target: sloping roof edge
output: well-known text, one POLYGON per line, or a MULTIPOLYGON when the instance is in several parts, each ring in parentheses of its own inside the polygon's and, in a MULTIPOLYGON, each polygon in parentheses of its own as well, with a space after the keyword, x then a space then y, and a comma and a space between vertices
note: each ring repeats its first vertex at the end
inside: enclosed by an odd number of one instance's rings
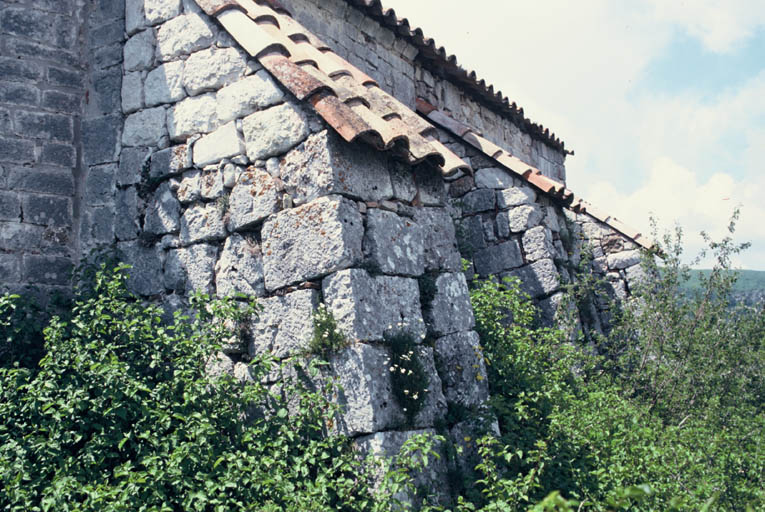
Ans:
POLYGON ((554 199, 564 207, 577 213, 586 214, 605 224, 628 238, 645 249, 652 249, 655 245, 654 241, 637 230, 624 223, 617 218, 607 214, 587 201, 578 197, 562 183, 543 175, 540 170, 524 162, 500 147, 484 138, 468 126, 454 119, 419 97, 417 103, 417 110, 430 121, 451 133, 510 171, 520 179, 530 184, 535 188, 554 199))
POLYGON ((514 123, 533 138, 567 154, 574 153, 565 149, 565 143, 543 126, 533 122, 524 116, 524 109, 519 107, 500 91, 483 79, 479 79, 475 71, 465 69, 459 64, 455 55, 449 54, 443 46, 438 46, 434 40, 425 36, 421 28, 411 26, 407 18, 399 18, 394 9, 383 7, 381 0, 343 0, 348 4, 359 9, 365 14, 393 31, 396 36, 404 39, 419 50, 422 61, 428 65, 430 71, 435 71, 461 87, 472 95, 480 102, 485 104, 514 123))

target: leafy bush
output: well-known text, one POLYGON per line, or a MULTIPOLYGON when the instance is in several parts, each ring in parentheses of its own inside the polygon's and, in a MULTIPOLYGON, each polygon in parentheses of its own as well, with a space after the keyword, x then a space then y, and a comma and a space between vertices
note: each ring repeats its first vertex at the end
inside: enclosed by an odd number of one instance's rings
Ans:
MULTIPOLYGON (((297 379, 284 379, 277 394, 266 383, 277 366, 266 358, 254 359, 247 368, 249 375, 244 384, 225 374, 214 378, 205 370, 230 334, 228 326, 254 311, 236 302, 196 297, 191 318, 177 314, 169 326, 161 322, 162 309, 139 301, 125 291, 125 267, 113 271, 101 268, 87 294, 76 301, 69 322, 55 316, 45 330, 45 353, 36 372, 15 364, 0 370, 0 509, 15 511, 54 510, 58 511, 191 510, 205 511, 252 510, 388 510, 398 494, 412 485, 408 474, 418 461, 402 459, 396 467, 388 466, 377 492, 369 492, 374 466, 360 459, 344 437, 328 433, 327 422, 338 410, 325 398, 336 392, 331 381, 314 388, 297 379)), ((317 382, 318 362, 291 361, 290 368, 302 369, 312 382, 317 382)), ((1 318, 6 329, 14 320, 14 310, 5 309, 1 318)))
POLYGON ((309 353, 320 356, 326 359, 331 354, 349 345, 349 342, 339 329, 336 320, 331 312, 324 304, 320 304, 313 316, 313 334, 308 347, 309 353))

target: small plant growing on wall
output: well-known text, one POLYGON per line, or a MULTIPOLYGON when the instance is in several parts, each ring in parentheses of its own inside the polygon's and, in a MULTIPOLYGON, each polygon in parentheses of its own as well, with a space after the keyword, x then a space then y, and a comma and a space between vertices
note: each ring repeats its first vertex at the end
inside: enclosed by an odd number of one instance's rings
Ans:
POLYGON ((417 415, 421 410, 425 402, 428 391, 428 378, 419 356, 419 348, 416 344, 412 335, 402 331, 398 331, 384 337, 391 354, 389 370, 391 375, 391 383, 394 396, 405 414, 409 424, 412 424, 417 415))
POLYGON ((329 355, 345 347, 349 344, 347 339, 339 329, 336 320, 331 312, 324 304, 320 304, 313 316, 313 335, 309 345, 309 352, 322 357, 326 359, 329 355))

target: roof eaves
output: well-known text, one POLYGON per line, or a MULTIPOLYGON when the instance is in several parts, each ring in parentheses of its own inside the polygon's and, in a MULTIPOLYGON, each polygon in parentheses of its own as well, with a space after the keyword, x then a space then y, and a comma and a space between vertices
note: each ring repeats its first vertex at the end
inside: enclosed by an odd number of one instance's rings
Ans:
POLYGON ((439 110, 419 97, 417 103, 418 112, 434 123, 445 129, 513 173, 517 177, 553 199, 564 207, 576 213, 586 214, 609 226, 645 249, 649 250, 655 248, 655 242, 651 239, 618 219, 605 213, 588 202, 578 197, 562 183, 543 175, 540 170, 526 163, 483 137, 439 110))

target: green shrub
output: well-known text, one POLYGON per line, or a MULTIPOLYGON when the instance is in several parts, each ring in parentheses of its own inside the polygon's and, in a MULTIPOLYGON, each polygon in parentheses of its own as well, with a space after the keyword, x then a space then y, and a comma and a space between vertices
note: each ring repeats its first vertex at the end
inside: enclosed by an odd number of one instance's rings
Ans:
POLYGON ((342 332, 338 328, 336 320, 331 312, 324 304, 320 304, 313 316, 313 332, 308 349, 309 353, 322 357, 326 359, 332 354, 348 346, 349 342, 342 332))
POLYGON ((385 337, 385 341, 391 355, 389 369, 394 397, 403 410, 408 420, 410 426, 425 403, 428 390, 428 377, 420 359, 420 349, 411 334, 402 331, 398 331, 385 337))
MULTIPOLYGON (((395 468, 389 466, 377 491, 369 492, 375 466, 361 460, 344 437, 328 433, 327 422, 339 411, 326 397, 337 393, 331 380, 311 389, 298 380, 283 379, 277 395, 265 383, 276 364, 267 358, 257 358, 249 364, 250 379, 243 383, 227 375, 212 377, 205 368, 231 333, 228 327, 255 310, 234 301, 196 297, 192 317, 177 315, 168 326, 161 322, 162 311, 157 306, 141 302, 125 291, 125 267, 113 271, 103 268, 95 274, 89 293, 76 301, 69 321, 54 316, 45 330, 45 353, 36 371, 16 366, 0 370, 0 509, 12 511, 54 510, 59 511, 195 510, 204 511, 253 510, 389 510, 396 501, 393 496, 412 486, 409 474, 420 459, 402 459, 395 468)), ((299 367, 312 378, 318 376, 318 363, 295 360, 285 364, 299 367)), ((7 310, 1 321, 9 326, 7 310)))

